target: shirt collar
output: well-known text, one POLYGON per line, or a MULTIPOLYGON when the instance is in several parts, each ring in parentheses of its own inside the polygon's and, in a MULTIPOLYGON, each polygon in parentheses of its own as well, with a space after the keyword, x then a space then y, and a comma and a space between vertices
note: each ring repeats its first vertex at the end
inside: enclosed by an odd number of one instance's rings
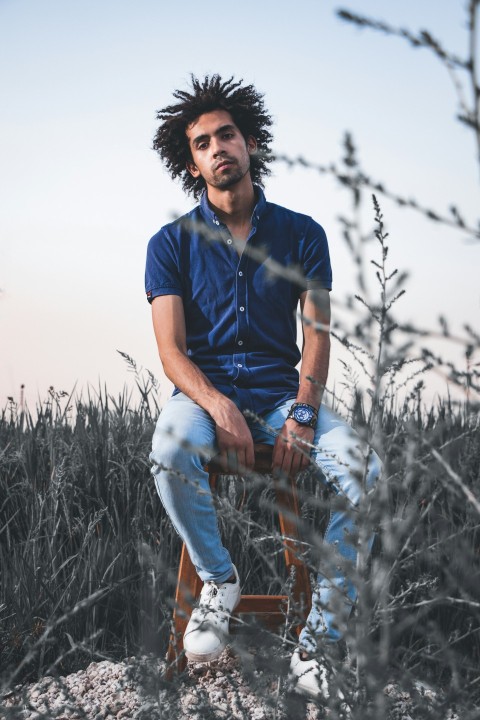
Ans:
MULTIPOLYGON (((262 215, 266 208, 266 201, 265 196, 261 187, 257 185, 254 185, 255 195, 257 201, 252 214, 252 225, 255 225, 262 215)), ((209 222, 217 226, 220 224, 219 219, 209 205, 206 190, 203 190, 200 201, 200 208, 205 219, 209 222)))

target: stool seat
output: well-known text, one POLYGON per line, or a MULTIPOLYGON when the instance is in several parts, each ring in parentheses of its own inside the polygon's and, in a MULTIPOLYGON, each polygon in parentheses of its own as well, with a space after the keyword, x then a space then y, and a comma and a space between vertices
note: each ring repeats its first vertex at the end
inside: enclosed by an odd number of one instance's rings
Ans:
MULTIPOLYGON (((308 570, 300 557, 301 551, 298 528, 299 518, 298 498, 294 478, 289 478, 286 482, 275 479, 274 484, 279 522, 283 545, 285 562, 288 573, 293 575, 293 584, 290 595, 242 595, 239 603, 232 615, 232 619, 247 615, 254 616, 256 620, 268 629, 275 629, 285 623, 286 608, 293 604, 301 622, 305 621, 311 606, 311 590, 308 570)), ((183 544, 178 573, 172 629, 167 656, 167 675, 175 671, 180 672, 185 668, 186 658, 183 649, 183 637, 193 608, 203 585, 190 559, 185 544, 183 544)), ((272 474, 271 468, 273 447, 265 444, 256 444, 255 449, 255 461, 253 472, 266 475, 272 474)), ((226 472, 220 461, 220 456, 215 456, 205 468, 209 475, 210 486, 214 491, 218 476, 227 474, 231 476, 248 476, 247 472, 226 472)), ((300 634, 302 626, 300 621, 295 629, 300 634)))

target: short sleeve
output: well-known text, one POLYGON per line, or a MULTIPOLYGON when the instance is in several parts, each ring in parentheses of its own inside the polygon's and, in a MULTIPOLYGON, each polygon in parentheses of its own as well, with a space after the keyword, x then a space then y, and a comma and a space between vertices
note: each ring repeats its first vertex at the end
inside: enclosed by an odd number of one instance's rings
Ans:
POLYGON ((145 274, 145 289, 147 300, 151 303, 154 297, 162 295, 182 295, 182 286, 179 263, 179 251, 178 242, 171 236, 166 228, 162 228, 148 243, 145 274))
POLYGON ((332 289, 332 272, 327 238, 324 229, 317 223, 313 219, 309 218, 303 242, 302 255, 301 259, 304 273, 307 283, 308 289, 332 289))

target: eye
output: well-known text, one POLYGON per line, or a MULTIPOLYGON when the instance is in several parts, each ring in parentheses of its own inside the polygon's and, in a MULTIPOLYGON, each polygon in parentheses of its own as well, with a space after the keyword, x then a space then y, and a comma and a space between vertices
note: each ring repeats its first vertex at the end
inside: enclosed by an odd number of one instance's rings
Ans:
POLYGON ((202 142, 197 145, 197 149, 199 150, 203 150, 207 148, 208 147, 208 143, 205 141, 203 142, 202 142))

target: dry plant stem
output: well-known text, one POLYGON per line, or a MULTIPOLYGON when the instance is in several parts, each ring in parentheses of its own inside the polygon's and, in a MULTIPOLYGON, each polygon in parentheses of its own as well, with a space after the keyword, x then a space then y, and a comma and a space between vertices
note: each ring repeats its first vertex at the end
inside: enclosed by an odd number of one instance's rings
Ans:
POLYGON ((421 30, 417 35, 404 28, 395 28, 385 22, 365 17, 344 9, 340 9, 336 12, 341 19, 353 23, 362 28, 368 28, 405 39, 415 48, 423 47, 431 51, 446 68, 452 81, 462 113, 458 118, 474 131, 477 148, 477 158, 480 171, 480 89, 477 74, 476 54, 477 50, 477 15, 479 7, 479 0, 470 0, 467 7, 468 23, 468 59, 465 60, 446 50, 432 35, 428 30, 421 30), (472 103, 470 107, 466 99, 464 87, 457 75, 457 70, 467 73, 471 87, 472 103))
POLYGON ((473 123, 477 144, 477 157, 480 171, 480 81, 478 76, 477 55, 477 30, 478 14, 480 6, 479 0, 470 0, 468 9, 469 19, 469 68, 471 87, 473 102, 473 123))
MULTIPOLYGON (((429 220, 460 231, 466 234, 476 241, 480 241, 480 230, 472 224, 467 224, 457 208, 451 207, 453 218, 441 211, 435 210, 426 206, 412 198, 407 198, 389 189, 383 181, 376 180, 359 170, 358 177, 361 186, 381 195, 395 203, 400 207, 408 208, 422 215, 429 220)), ((292 158, 285 154, 277 154, 274 161, 282 162, 291 167, 297 166, 310 169, 322 174, 331 175, 338 180, 340 184, 347 187, 352 186, 350 177, 339 171, 335 164, 323 165, 307 160, 303 157, 292 158)))
POLYGON ((449 477, 460 489, 469 503, 473 506, 477 513, 480 515, 480 502, 469 488, 465 484, 462 479, 451 467, 440 454, 438 451, 431 447, 430 450, 431 455, 444 467, 447 472, 449 477))
MULTIPOLYGON (((384 349, 387 313, 389 308, 387 301, 387 289, 388 279, 385 266, 388 250, 384 243, 386 237, 383 231, 383 217, 375 197, 373 197, 377 229, 375 233, 381 248, 381 263, 371 262, 378 268, 377 275, 380 286, 380 310, 376 311, 363 300, 364 305, 378 323, 378 337, 376 354, 373 371, 369 374, 373 379, 373 386, 371 390, 371 404, 367 424, 370 443, 379 419, 380 395, 384 370, 384 349)), ((358 575, 363 578, 359 592, 357 603, 356 644, 359 649, 368 637, 371 620, 371 610, 364 595, 366 581, 365 576, 368 554, 368 538, 372 531, 372 524, 369 518, 368 505, 365 501, 361 504, 362 518, 360 525, 359 548, 357 558, 357 567, 358 575)), ((390 623, 385 612, 381 626, 379 649, 379 668, 388 668, 390 663, 390 623)), ((389 523, 389 505, 385 482, 380 479, 377 484, 376 493, 376 503, 382 510, 382 516, 385 523, 389 523)), ((381 688, 383 678, 379 678, 380 682, 369 689, 374 692, 377 712, 379 717, 384 716, 386 711, 384 694, 381 688)), ((367 664, 367 659, 358 652, 357 659, 357 686, 362 687, 367 664)), ((383 582, 376 601, 381 611, 386 611, 388 602, 388 583, 383 582)), ((365 462, 363 482, 364 488, 364 500, 366 497, 366 479, 368 468, 368 452, 365 462)), ((377 568, 378 572, 386 574, 386 568, 377 568)), ((373 342, 368 352, 373 353, 373 342)), ((384 561, 389 562, 388 553, 384 561)))
MULTIPOLYGON (((453 83, 461 112, 457 118, 473 130, 475 137, 477 160, 480 172, 480 89, 478 75, 477 52, 477 37, 479 4, 478 0, 470 0, 468 7, 468 60, 464 60, 444 49, 429 31, 423 30, 417 35, 403 28, 395 28, 384 22, 364 17, 345 9, 340 9, 336 12, 341 19, 353 23, 362 28, 368 28, 407 40, 414 48, 423 47, 433 52, 446 69, 453 83), (458 71, 467 72, 472 98, 471 106, 467 101, 465 88, 458 76, 458 71)), ((402 207, 408 207, 422 214, 428 219, 467 233, 475 240, 480 240, 480 221, 476 227, 466 222, 456 206, 450 206, 450 216, 427 207, 413 199, 402 196, 386 188, 385 183, 374 180, 360 170, 357 162, 351 163, 346 173, 341 172, 333 163, 326 165, 316 164, 302 157, 292 158, 285 154, 276 155, 275 160, 284 162, 290 167, 297 165, 313 169, 322 174, 332 174, 341 184, 350 188, 357 194, 361 187, 366 187, 392 200, 402 207), (349 172, 349 168, 355 168, 355 173, 349 172)), ((347 237, 349 227, 355 227, 355 223, 346 223, 344 221, 344 233, 347 237)), ((361 257, 356 253, 354 258, 357 264, 361 266, 361 257)), ((347 154, 347 167, 350 158, 347 154)))

